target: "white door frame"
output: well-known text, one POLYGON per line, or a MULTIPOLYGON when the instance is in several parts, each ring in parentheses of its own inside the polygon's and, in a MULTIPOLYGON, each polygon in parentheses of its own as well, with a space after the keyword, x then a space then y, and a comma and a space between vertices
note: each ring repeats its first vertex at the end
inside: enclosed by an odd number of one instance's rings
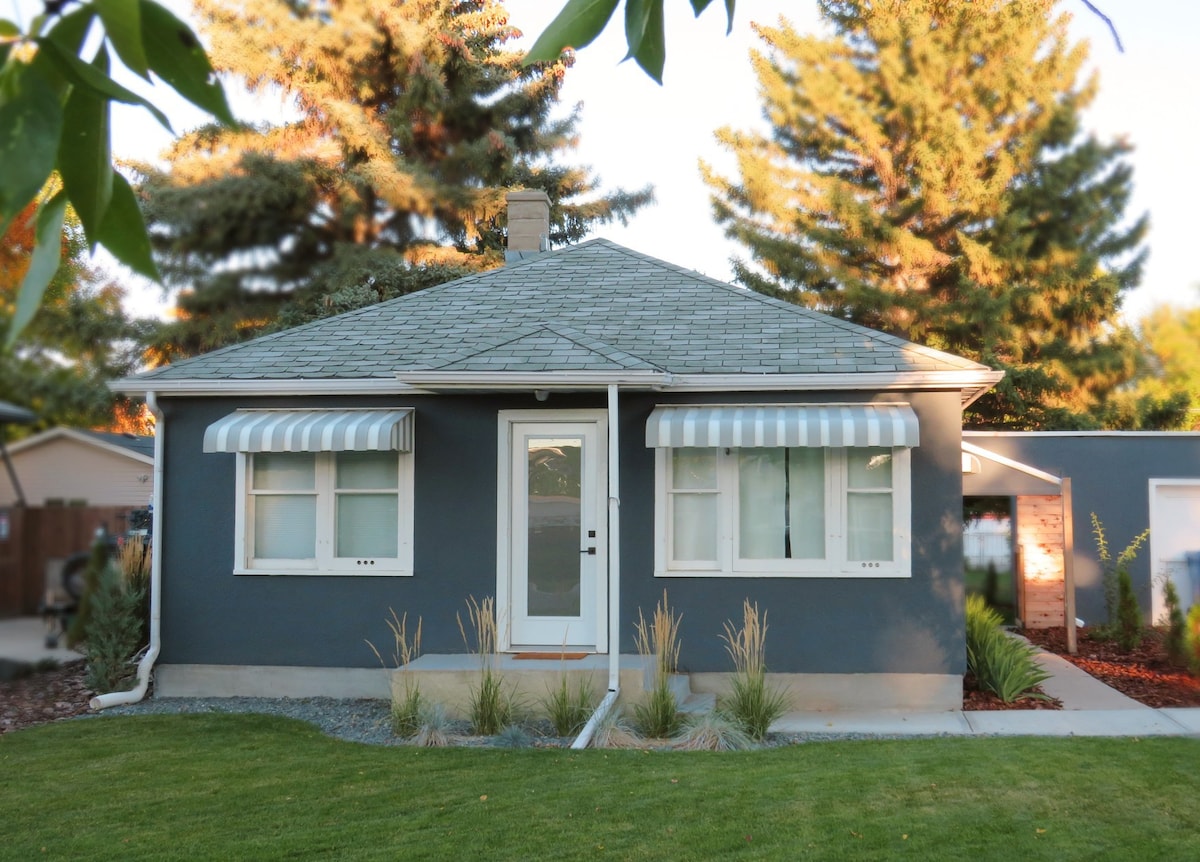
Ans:
MULTIPOLYGON (((513 604, 511 594, 514 574, 513 566, 512 528, 514 516, 513 461, 514 433, 517 426, 525 424, 588 424, 594 426, 596 437, 595 465, 591 477, 596 536, 588 545, 595 548, 595 589, 582 606, 581 611, 589 602, 596 617, 594 624, 594 643, 569 645, 592 648, 598 653, 606 653, 608 646, 608 529, 607 482, 608 476, 607 411, 585 409, 547 410, 503 410, 498 412, 497 545, 496 609, 500 650, 506 651, 514 649, 512 634, 513 604)), ((516 647, 535 646, 557 649, 563 644, 517 644, 516 647)))

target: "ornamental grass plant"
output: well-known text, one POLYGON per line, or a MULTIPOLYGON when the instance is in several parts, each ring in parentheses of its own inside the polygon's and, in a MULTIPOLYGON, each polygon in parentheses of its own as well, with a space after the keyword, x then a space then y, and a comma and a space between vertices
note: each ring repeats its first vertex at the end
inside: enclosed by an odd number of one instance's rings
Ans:
POLYGON ((767 627, 767 611, 760 612, 757 604, 744 599, 742 627, 738 628, 730 621, 726 621, 721 637, 735 666, 735 672, 731 680, 731 693, 722 701, 722 708, 750 739, 760 742, 767 736, 770 725, 786 711, 788 703, 787 694, 766 685, 765 640, 767 627))
POLYGON ((647 737, 664 739, 675 735, 681 727, 678 702, 671 686, 671 677, 676 671, 680 651, 679 626, 681 618, 670 607, 665 589, 662 600, 658 602, 651 620, 647 622, 640 608, 635 626, 635 644, 640 655, 644 658, 651 659, 653 676, 650 689, 644 701, 633 706, 634 722, 639 732, 647 737))
MULTIPOLYGON (((401 692, 393 691, 391 709, 392 729, 401 738, 411 738, 421 729, 423 709, 425 705, 418 682, 409 667, 419 656, 422 628, 422 618, 418 617, 415 632, 409 633, 407 626, 407 614, 398 617, 394 609, 389 608, 390 617, 386 623, 393 638, 392 663, 401 680, 401 692)), ((367 640, 367 644, 382 664, 387 668, 387 663, 381 653, 371 641, 367 640)))
POLYGON ((480 664, 480 676, 477 684, 470 689, 469 714, 472 732, 481 735, 495 735, 514 721, 515 705, 511 694, 504 690, 502 675, 494 668, 498 639, 498 624, 496 616, 494 598, 489 596, 478 602, 471 595, 467 600, 468 623, 464 624, 460 614, 455 614, 467 651, 478 657, 480 664))

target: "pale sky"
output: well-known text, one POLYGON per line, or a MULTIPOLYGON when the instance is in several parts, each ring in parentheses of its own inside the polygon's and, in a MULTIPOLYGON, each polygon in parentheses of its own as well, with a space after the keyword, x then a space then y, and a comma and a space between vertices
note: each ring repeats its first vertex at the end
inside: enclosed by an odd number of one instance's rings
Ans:
MULTIPOLYGON (((593 234, 726 281, 731 278, 730 257, 745 253, 713 223, 707 190, 698 173, 700 158, 728 171, 731 161, 713 142, 713 130, 726 124, 741 129, 763 122, 747 52, 755 42, 749 21, 773 22, 784 12, 798 29, 817 28, 816 0, 740 0, 732 34, 726 37, 723 3, 715 3, 697 20, 684 0, 669 0, 668 7, 665 84, 659 88, 632 63, 619 63, 625 52, 622 27, 611 25, 597 42, 579 52, 576 66, 567 73, 563 105, 581 103, 580 148, 574 161, 590 165, 608 187, 638 188, 653 183, 658 203, 643 210, 628 227, 604 226, 593 234)), ((1200 302, 1200 263, 1196 259, 1200 173, 1194 161, 1200 121, 1200 53, 1194 49, 1200 29, 1200 4, 1173 0, 1094 0, 1117 26, 1126 51, 1119 54, 1104 22, 1086 10, 1081 0, 1063 0, 1061 8, 1074 14, 1073 33, 1092 42, 1091 60, 1100 73, 1100 93, 1083 121, 1106 139, 1124 135, 1136 148, 1133 155, 1135 192, 1129 214, 1151 213, 1150 256, 1141 287, 1126 297, 1126 312, 1134 319, 1159 302, 1190 305, 1200 302)), ((114 147, 117 157, 152 158, 169 141, 164 131, 131 110, 114 115, 114 147)), ((508 0, 511 21, 531 42, 562 5, 563 0, 508 0)), ((182 129, 198 121, 197 115, 164 96, 153 98, 182 129)), ((230 88, 235 114, 251 120, 276 107, 256 105, 230 88)), ((167 5, 186 10, 188 0, 169 0, 167 5)), ((145 313, 148 295, 136 303, 145 313)))

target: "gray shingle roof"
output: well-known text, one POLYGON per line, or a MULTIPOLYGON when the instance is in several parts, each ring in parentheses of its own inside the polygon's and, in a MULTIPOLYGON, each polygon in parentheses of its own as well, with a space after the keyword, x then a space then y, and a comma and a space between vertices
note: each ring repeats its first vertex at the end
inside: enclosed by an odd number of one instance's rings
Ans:
POLYGON ((293 379, 391 379, 403 371, 507 371, 511 372, 657 370, 677 374, 789 374, 984 370, 982 365, 723 283, 599 238, 335 317, 242 343, 140 375, 138 381, 293 379))

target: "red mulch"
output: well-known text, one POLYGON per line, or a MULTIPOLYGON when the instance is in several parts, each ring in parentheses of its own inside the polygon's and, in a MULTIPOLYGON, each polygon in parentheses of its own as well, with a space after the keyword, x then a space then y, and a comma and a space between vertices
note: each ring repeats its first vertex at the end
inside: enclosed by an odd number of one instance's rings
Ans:
POLYGON ((0 681, 0 734, 89 712, 88 701, 92 694, 85 684, 85 661, 81 659, 50 670, 38 671, 22 678, 0 681))
POLYGON ((1166 656, 1163 634, 1156 630, 1147 631, 1138 649, 1124 653, 1115 641, 1093 638, 1086 627, 1077 630, 1077 655, 1067 653, 1065 626, 1045 629, 1027 629, 1020 632, 1033 643, 1050 652, 1056 653, 1106 684, 1139 702, 1152 707, 1200 707, 1200 678, 1189 674, 1186 669, 1171 665, 1166 656))
POLYGON ((1032 710, 1059 710, 1063 707, 1059 700, 1045 696, 1040 687, 1036 687, 1033 691, 1041 697, 1026 696, 1012 702, 1005 702, 992 692, 979 689, 973 675, 968 673, 964 678, 962 707, 964 711, 1032 710))

